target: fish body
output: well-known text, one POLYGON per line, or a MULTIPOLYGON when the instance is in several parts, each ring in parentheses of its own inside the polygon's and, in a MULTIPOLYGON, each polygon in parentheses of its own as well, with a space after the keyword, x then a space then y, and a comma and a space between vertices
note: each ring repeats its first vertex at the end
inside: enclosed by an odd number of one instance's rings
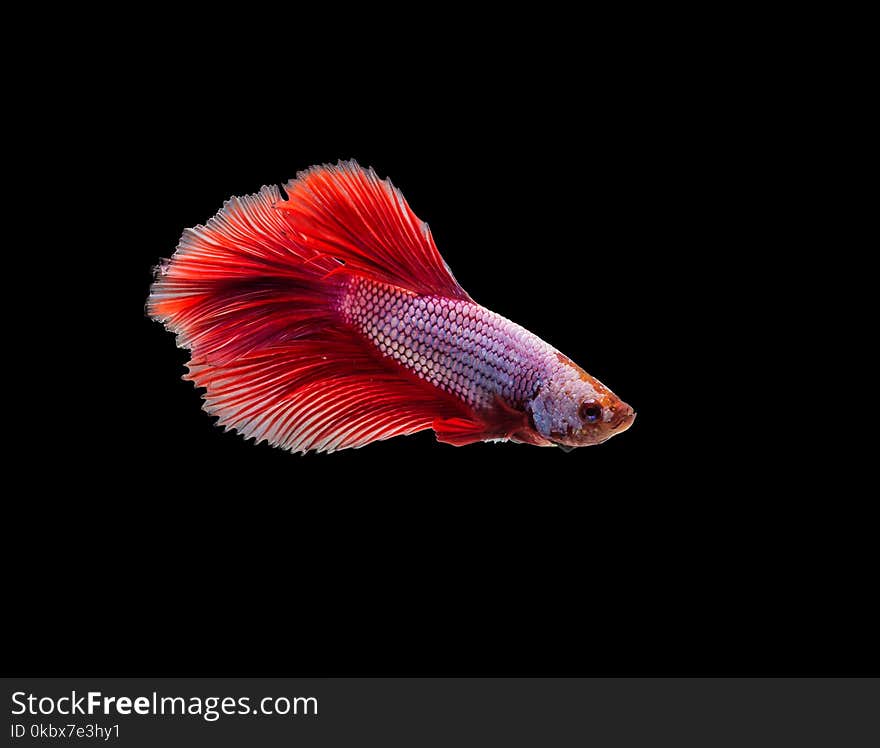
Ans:
POLYGON ((159 268, 148 303, 148 312, 178 335, 178 344, 193 352, 187 377, 207 390, 205 410, 220 417, 221 425, 294 452, 333 451, 432 428, 439 440, 458 446, 484 440, 504 440, 567 448, 598 443, 629 428, 636 414, 604 385, 528 330, 473 301, 457 283, 436 248, 427 225, 416 218, 398 190, 352 161, 312 168, 286 186, 287 200, 273 186, 247 198, 233 198, 207 226, 186 230, 174 257, 159 268))

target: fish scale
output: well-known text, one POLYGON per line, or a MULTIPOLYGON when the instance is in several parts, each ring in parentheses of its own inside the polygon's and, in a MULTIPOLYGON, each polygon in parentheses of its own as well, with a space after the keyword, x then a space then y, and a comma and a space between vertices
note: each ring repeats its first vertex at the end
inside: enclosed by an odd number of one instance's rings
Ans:
POLYGON ((435 296, 421 296, 387 284, 356 278, 348 282, 340 303, 340 310, 345 321, 355 327, 385 357, 391 359, 425 381, 457 397, 471 407, 488 407, 499 397, 512 408, 522 408, 534 394, 544 375, 558 364, 555 349, 519 325, 471 301, 435 296))

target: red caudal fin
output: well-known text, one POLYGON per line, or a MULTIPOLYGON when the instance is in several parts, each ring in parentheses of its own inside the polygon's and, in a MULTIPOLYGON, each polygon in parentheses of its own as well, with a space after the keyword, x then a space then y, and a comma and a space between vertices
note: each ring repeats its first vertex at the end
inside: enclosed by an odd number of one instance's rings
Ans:
POLYGON ((332 320, 331 300, 335 289, 320 279, 341 265, 337 262, 289 240, 290 226, 275 206, 282 196, 276 187, 263 187, 258 194, 230 199, 206 225, 185 230, 173 258, 158 268, 147 305, 147 312, 178 336, 178 346, 192 350, 195 357, 213 366, 222 365, 255 349, 301 337, 321 329, 332 320))
POLYGON ((194 359, 187 378, 207 388, 205 411, 220 417, 219 423, 244 435, 294 452, 339 450, 430 428, 437 412, 456 413, 452 403, 440 399, 420 382, 403 378, 367 352, 348 332, 328 329, 320 338, 310 337, 256 350, 222 367, 213 366, 194 359))
POLYGON ((466 417, 465 408, 428 384, 409 375, 376 354, 375 350, 342 322, 336 307, 350 275, 362 275, 417 290, 466 297, 441 259, 428 232, 391 185, 351 163, 308 171, 287 187, 287 201, 276 187, 265 187, 255 195, 232 199, 205 225, 186 230, 173 257, 158 268, 147 305, 148 313, 177 335, 178 345, 191 351, 188 379, 206 390, 204 407, 226 428, 295 452, 338 450, 429 428, 435 419, 466 417))

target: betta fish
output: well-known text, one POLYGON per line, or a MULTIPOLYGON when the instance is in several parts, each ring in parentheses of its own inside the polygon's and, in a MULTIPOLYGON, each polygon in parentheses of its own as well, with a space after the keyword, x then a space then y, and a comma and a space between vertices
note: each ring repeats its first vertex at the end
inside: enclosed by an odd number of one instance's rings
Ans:
POLYGON ((417 218, 398 189, 352 161, 306 169, 281 190, 271 185, 250 196, 231 198, 208 224, 185 230, 173 257, 158 266, 147 304, 148 314, 177 336, 177 345, 191 352, 186 378, 205 390, 203 408, 227 429, 293 452, 331 452, 432 428, 439 441, 458 446, 481 441, 502 440, 568 449, 600 443, 630 427, 636 414, 606 386, 528 330, 476 303, 460 286, 437 249, 427 224, 417 218))

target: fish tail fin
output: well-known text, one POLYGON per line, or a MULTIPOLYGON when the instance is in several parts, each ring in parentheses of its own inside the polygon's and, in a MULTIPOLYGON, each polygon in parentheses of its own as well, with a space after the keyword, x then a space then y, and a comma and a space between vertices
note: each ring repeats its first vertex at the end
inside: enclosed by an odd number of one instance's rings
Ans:
POLYGON ((192 351, 194 360, 212 366, 222 366, 259 348, 305 337, 329 324, 333 320, 332 307, 340 287, 332 272, 339 265, 289 240, 291 229, 276 206, 282 198, 278 187, 262 187, 258 194, 231 198, 206 225, 185 230, 173 257, 157 267, 147 306, 147 313, 177 335, 178 346, 192 351))
POLYGON ((441 392, 384 359, 342 319, 339 308, 351 277, 364 277, 425 293, 467 298, 436 249, 426 224, 420 223, 396 188, 351 161, 337 165, 311 168, 285 187, 286 197, 275 187, 263 187, 258 194, 230 199, 208 224, 185 230, 174 256, 158 267, 147 304, 147 313, 177 335, 178 345, 192 352, 185 378, 206 389, 204 409, 219 418, 218 423, 247 437, 295 452, 338 450, 429 428, 438 419, 465 417, 466 413, 441 392))

